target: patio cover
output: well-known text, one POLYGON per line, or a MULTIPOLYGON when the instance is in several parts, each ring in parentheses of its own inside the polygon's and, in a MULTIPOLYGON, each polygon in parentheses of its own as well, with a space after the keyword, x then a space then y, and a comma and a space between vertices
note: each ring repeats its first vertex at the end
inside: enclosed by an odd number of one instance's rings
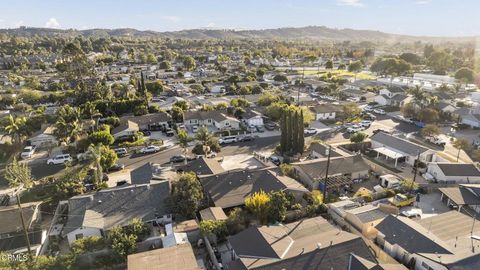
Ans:
POLYGON ((402 152, 399 152, 387 147, 380 147, 373 149, 373 150, 388 157, 392 159, 396 159, 401 158, 406 156, 406 154, 402 152))

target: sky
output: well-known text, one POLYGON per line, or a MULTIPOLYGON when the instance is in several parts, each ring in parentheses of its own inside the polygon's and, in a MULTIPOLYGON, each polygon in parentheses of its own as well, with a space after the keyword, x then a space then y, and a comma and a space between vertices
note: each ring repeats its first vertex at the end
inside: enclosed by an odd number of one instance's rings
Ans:
POLYGON ((0 0, 0 28, 13 28, 21 26, 43 27, 67 29, 114 28, 133 28, 141 30, 169 31, 202 28, 264 29, 286 27, 321 26, 381 31, 390 33, 414 35, 439 36, 463 36, 480 35, 480 0, 134 0, 0 0))

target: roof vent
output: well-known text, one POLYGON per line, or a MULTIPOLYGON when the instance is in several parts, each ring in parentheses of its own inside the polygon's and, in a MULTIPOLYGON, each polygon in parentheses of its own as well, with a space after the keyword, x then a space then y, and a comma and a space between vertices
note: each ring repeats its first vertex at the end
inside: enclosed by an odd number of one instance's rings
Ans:
POLYGON ((320 250, 322 246, 321 243, 317 243, 317 249, 319 249, 320 250))
POLYGON ((102 201, 100 200, 98 200, 98 203, 102 203, 102 201))

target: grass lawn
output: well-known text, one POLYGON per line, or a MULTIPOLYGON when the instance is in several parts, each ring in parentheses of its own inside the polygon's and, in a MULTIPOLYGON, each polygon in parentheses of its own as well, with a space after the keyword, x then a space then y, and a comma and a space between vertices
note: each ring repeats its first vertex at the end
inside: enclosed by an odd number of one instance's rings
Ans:
MULTIPOLYGON (((341 76, 339 77, 346 76, 353 77, 356 75, 352 72, 351 72, 344 70, 332 70, 320 69, 320 71, 319 72, 315 70, 305 70, 304 73, 306 75, 313 75, 318 74, 322 75, 325 74, 330 73, 334 76, 341 76)), ((376 76, 370 74, 362 73, 358 73, 357 75, 357 79, 362 80, 375 80, 376 76)), ((302 70, 298 70, 298 73, 302 74, 302 70)))

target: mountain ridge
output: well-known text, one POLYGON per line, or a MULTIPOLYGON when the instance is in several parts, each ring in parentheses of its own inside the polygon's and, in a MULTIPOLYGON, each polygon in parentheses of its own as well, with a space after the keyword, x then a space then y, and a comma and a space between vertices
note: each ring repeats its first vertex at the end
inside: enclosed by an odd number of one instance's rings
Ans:
POLYGON ((5 29, 0 29, 0 33, 25 37, 37 35, 58 36, 76 36, 80 35, 88 37, 100 37, 104 36, 119 37, 125 37, 129 36, 136 37, 166 38, 203 39, 246 39, 269 40, 300 40, 323 41, 354 41, 399 42, 412 42, 417 40, 434 42, 437 41, 466 41, 475 39, 475 36, 453 37, 418 36, 410 35, 392 34, 374 30, 362 30, 346 28, 341 29, 322 26, 306 26, 304 27, 286 27, 269 29, 251 30, 215 29, 191 29, 175 31, 168 31, 162 32, 150 30, 139 30, 132 28, 117 28, 113 29, 97 28, 81 30, 73 29, 62 29, 31 27, 25 27, 5 29))

